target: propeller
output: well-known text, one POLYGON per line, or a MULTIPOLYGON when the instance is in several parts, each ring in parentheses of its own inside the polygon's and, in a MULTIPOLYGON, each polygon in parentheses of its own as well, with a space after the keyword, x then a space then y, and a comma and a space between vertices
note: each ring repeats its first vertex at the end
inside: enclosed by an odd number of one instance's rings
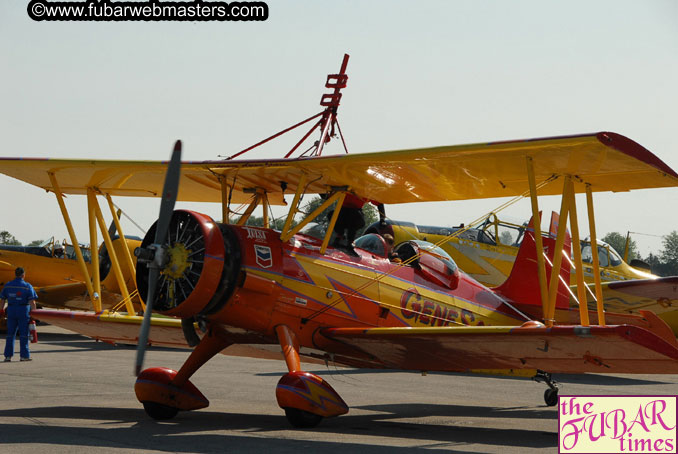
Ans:
POLYGON ((182 145, 181 141, 177 140, 170 160, 165 178, 161 201, 159 217, 156 224, 154 243, 144 249, 138 248, 135 252, 139 261, 148 262, 149 272, 149 278, 145 312, 139 335, 135 366, 135 376, 139 375, 142 369, 145 352, 147 346, 150 327, 150 322, 157 281, 161 271, 166 261, 166 255, 163 246, 166 240, 169 226, 177 196, 181 166, 181 151, 182 145))

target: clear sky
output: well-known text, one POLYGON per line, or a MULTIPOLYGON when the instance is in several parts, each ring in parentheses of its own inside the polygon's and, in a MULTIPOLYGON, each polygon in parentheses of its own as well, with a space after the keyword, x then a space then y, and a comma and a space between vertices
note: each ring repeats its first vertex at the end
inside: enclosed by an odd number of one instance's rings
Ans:
MULTIPOLYGON (((607 130, 623 134, 642 144, 674 169, 678 169, 678 2, 670 0, 550 1, 268 1, 270 16, 266 22, 163 23, 139 22, 33 22, 26 13, 26 1, 0 2, 0 94, 1 156, 168 160, 173 140, 183 139, 185 160, 214 159, 229 155, 321 110, 318 104, 327 73, 337 72, 343 53, 350 53, 349 80, 338 115, 351 153, 583 133, 607 130)), ((631 231, 659 235, 678 229, 678 189, 596 195, 598 233, 631 231)), ((24 243, 49 237, 68 238, 53 195, 5 177, 0 177, 2 208, 0 230, 8 230, 24 243)), ((451 225, 469 221, 501 204, 501 199, 387 208, 390 217, 425 224, 451 225)), ((157 201, 119 197, 118 204, 144 227, 151 225, 157 213, 157 201)), ((81 242, 88 242, 84 197, 71 197, 68 203, 81 242)), ((658 238, 636 235, 642 255, 662 247, 658 238)), ((280 157, 289 149, 285 142, 247 157, 280 157)), ((529 200, 513 206, 508 214, 524 220, 530 216, 529 200)), ((203 205, 197 208, 219 218, 219 207, 203 205)), ((543 209, 558 208, 554 198, 545 198, 543 209)), ((124 224, 127 234, 141 234, 128 223, 124 224)), ((342 151, 336 142, 328 153, 342 151)), ((582 221, 584 204, 578 199, 582 221)))

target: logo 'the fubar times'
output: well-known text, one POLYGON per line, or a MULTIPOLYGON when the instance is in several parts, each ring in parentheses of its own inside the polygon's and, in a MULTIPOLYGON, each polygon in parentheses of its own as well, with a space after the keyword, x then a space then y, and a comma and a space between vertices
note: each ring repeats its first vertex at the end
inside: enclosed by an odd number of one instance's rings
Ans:
POLYGON ((677 453, 676 423, 678 396, 584 396, 560 395, 558 408, 559 420, 559 453, 677 453))

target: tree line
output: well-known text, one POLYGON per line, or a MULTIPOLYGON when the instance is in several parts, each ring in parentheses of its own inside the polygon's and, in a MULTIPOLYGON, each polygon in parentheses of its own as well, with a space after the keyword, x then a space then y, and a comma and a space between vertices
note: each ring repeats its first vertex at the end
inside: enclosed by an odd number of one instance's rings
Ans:
MULTIPOLYGON (((662 242, 662 248, 657 254, 650 252, 647 257, 642 257, 638 251, 636 242, 632 239, 629 240, 629 252, 628 261, 638 259, 647 263, 651 268, 652 273, 662 276, 673 276, 678 275, 678 231, 674 231, 664 236, 662 242)), ((623 257, 626 243, 626 237, 618 232, 610 232, 601 239, 612 247, 623 257)))
MULTIPOLYGON (((15 245, 19 246, 23 244, 13 236, 10 232, 4 230, 0 232, 0 244, 5 245, 15 245)), ((46 240, 33 240, 25 246, 36 246, 41 244, 46 240)))

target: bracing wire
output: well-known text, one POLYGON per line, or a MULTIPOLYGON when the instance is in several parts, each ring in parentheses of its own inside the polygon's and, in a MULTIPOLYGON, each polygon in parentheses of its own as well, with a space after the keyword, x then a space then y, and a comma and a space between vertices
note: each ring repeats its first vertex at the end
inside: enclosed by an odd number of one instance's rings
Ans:
MULTIPOLYGON (((113 306, 110 311, 112 312, 116 312, 123 308, 125 305, 127 301, 131 301, 136 297, 139 295, 138 289, 135 289, 134 291, 129 294, 129 298, 127 299, 123 299, 113 306)), ((135 315, 133 314, 127 314, 130 315, 135 315)))
POLYGON ((147 232, 137 223, 123 210, 117 205, 113 202, 114 207, 121 212, 123 216, 124 216, 136 227, 137 227, 145 236, 147 232))

